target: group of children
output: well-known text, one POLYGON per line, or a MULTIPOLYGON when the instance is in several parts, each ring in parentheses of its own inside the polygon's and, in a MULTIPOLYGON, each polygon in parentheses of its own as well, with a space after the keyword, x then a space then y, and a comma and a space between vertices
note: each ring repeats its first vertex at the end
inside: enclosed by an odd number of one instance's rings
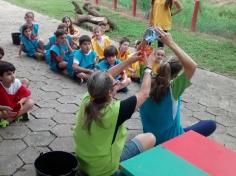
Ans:
MULTIPOLYGON (((49 39, 48 43, 44 44, 38 35, 39 29, 39 25, 33 22, 34 20, 34 14, 28 11, 25 15, 25 19, 26 23, 20 28, 21 34, 21 44, 19 52, 19 56, 21 56, 21 51, 23 51, 30 57, 38 59, 44 58, 54 72, 60 72, 69 75, 69 76, 82 82, 86 82, 89 76, 96 70, 107 70, 113 66, 127 59, 132 54, 129 50, 130 42, 128 38, 124 37, 120 40, 119 47, 117 48, 111 44, 109 37, 104 34, 104 24, 102 23, 95 27, 94 26, 92 37, 85 35, 81 35, 78 29, 74 27, 70 18, 66 16, 62 19, 62 23, 58 25, 57 29, 49 39)), ((135 62, 128 69, 123 71, 120 76, 116 78, 120 85, 119 91, 127 92, 127 86, 130 84, 131 80, 139 82, 140 80, 140 71, 139 62, 135 62)), ((141 41, 136 42, 136 48, 137 48, 141 41)), ((161 49, 156 52, 165 52, 161 49)))

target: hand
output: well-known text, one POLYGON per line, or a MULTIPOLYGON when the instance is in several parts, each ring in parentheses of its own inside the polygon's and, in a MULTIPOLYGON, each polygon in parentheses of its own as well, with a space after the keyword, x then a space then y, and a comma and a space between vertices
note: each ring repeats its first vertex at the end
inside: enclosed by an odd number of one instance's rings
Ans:
POLYGON ((155 60, 155 51, 153 51, 147 58, 147 55, 144 51, 144 63, 146 66, 151 68, 155 60))
POLYGON ((13 109, 12 108, 8 106, 4 106, 0 105, 0 110, 8 110, 12 111, 13 109))
POLYGON ((157 40, 159 40, 166 45, 171 48, 171 46, 175 43, 173 39, 172 38, 171 34, 169 33, 164 32, 162 29, 158 28, 156 28, 160 35, 159 39, 157 40))
POLYGON ((128 58, 133 61, 132 62, 132 63, 137 61, 141 59, 142 59, 141 51, 138 51, 134 53, 128 58))
POLYGON ((8 119, 15 118, 17 116, 17 112, 12 111, 8 110, 10 111, 6 111, 6 118, 8 119))

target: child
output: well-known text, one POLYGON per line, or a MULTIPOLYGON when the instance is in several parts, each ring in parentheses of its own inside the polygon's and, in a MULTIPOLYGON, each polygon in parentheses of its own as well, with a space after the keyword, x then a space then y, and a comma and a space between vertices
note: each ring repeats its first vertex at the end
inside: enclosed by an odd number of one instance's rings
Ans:
MULTIPOLYGON (((117 57, 122 61, 123 61, 127 60, 130 56, 131 54, 129 50, 130 40, 126 37, 124 37, 120 40, 119 45, 118 51, 118 55, 117 57)), ((131 78, 134 81, 138 81, 138 79, 139 77, 137 73, 139 62, 137 61, 127 68, 126 73, 127 71, 127 76, 131 78)))
POLYGON ((28 120, 28 116, 27 112, 32 108, 34 104, 32 99, 30 97, 30 91, 25 87, 26 86, 19 81, 21 80, 15 79, 15 69, 14 65, 8 62, 4 61, 0 61, 0 93, 1 97, 0 102, 0 127, 4 127, 10 124, 8 123, 17 119, 22 120, 28 120))
POLYGON ((73 57, 73 53, 70 52, 68 48, 69 44, 67 40, 67 37, 65 31, 61 29, 58 29, 55 33, 56 38, 56 42, 50 49, 50 59, 49 63, 50 67, 53 71, 60 72, 62 72, 66 74, 68 73, 67 71, 67 67, 69 60, 73 57))
POLYGON ((98 25, 99 26, 100 26, 102 30, 102 34, 104 34, 107 30, 107 24, 103 22, 99 22, 98 25))
POLYGON ((213 133, 216 128, 216 123, 211 120, 202 120, 196 124, 190 126, 184 129, 181 124, 181 96, 184 92, 191 84, 191 79, 195 72, 197 67, 197 65, 193 59, 183 50, 178 46, 169 34, 164 32, 165 31, 160 30, 161 41, 167 45, 175 54, 177 56, 175 60, 164 61, 160 63, 160 67, 158 71, 158 74, 153 76, 151 85, 150 96, 144 103, 140 108, 140 113, 144 132, 150 132, 154 134, 158 140, 156 144, 160 144, 166 141, 182 134, 187 131, 192 130, 201 134, 201 135, 208 136, 213 133), (178 58, 179 62, 175 62, 178 58), (181 70, 183 66, 183 70, 181 70))
POLYGON ((34 13, 32 12, 27 12, 25 15, 24 20, 25 18, 26 23, 20 27, 20 32, 22 32, 22 28, 24 25, 28 25, 31 29, 32 30, 32 34, 31 34, 33 38, 38 38, 39 28, 39 24, 35 23, 33 23, 34 19, 34 13))
POLYGON ((2 59, 5 53, 4 52, 4 51, 2 47, 0 47, 0 61, 2 59))
POLYGON ((152 69, 153 73, 157 73, 158 71, 159 65, 160 67, 160 62, 165 61, 163 60, 167 60, 166 59, 165 51, 163 49, 159 48, 157 49, 156 49, 154 53, 155 55, 155 60, 152 66, 152 69))
MULTIPOLYGON (((182 10, 182 6, 179 0, 152 0, 151 3, 151 11, 149 25, 155 27, 159 27, 163 29, 166 32, 170 30, 172 26, 172 16, 176 15, 178 13, 182 10), (175 5, 175 11, 171 10, 173 9, 172 6, 175 5)), ((160 41, 158 41, 158 47, 164 47, 163 43, 160 41)))
POLYGON ((44 55, 44 47, 39 44, 40 43, 38 39, 33 37, 35 35, 32 35, 32 30, 30 26, 26 24, 22 26, 21 41, 21 43, 19 51, 19 57, 21 57, 22 50, 23 51, 30 57, 32 57, 40 60, 43 59, 44 55))
POLYGON ((44 43, 40 40, 39 39, 39 24, 35 23, 33 23, 34 21, 34 13, 30 11, 26 13, 24 18, 25 18, 26 23, 22 26, 20 27, 20 31, 22 34, 22 29, 24 25, 28 25, 31 29, 32 31, 31 36, 32 34, 31 38, 33 39, 37 39, 39 40, 39 44, 42 49, 44 47, 44 43))
POLYGON ((104 58, 104 49, 108 47, 109 45, 110 47, 111 42, 108 36, 103 35, 102 28, 100 26, 96 26, 96 28, 95 26, 93 30, 94 36, 94 38, 92 40, 92 46, 93 50, 97 53, 97 62, 104 58))
POLYGON ((73 26, 72 21, 70 18, 71 17, 65 16, 62 20, 62 22, 66 25, 67 29, 67 34, 71 35, 73 39, 73 49, 77 49, 78 47, 78 41, 80 33, 78 29, 77 28, 73 26))
MULTIPOLYGON (((108 47, 104 50, 104 60, 103 60, 96 65, 96 68, 100 70, 104 70, 105 71, 116 65, 121 63, 121 62, 118 58, 117 60, 117 55, 118 53, 116 47, 115 47, 112 45, 108 47)), ((127 86, 131 83, 131 79, 127 77, 127 76, 124 70, 120 75, 115 78, 117 80, 116 85, 116 90, 119 92, 126 92, 128 91, 127 86)))
MULTIPOLYGON (((73 39, 71 35, 67 34, 67 29, 69 28, 65 25, 67 24, 62 23, 58 25, 57 30, 60 29, 64 30, 67 35, 66 35, 68 42, 70 45, 67 46, 66 44, 66 46, 70 51, 74 50, 72 48, 73 43, 73 39)), ((56 37, 54 33, 50 38, 49 36, 49 41, 47 45, 47 48, 50 49, 50 47, 56 43, 56 37)))
POLYGON ((74 55, 73 64, 73 68, 74 76, 82 81, 85 80, 87 80, 89 76, 93 73, 93 71, 96 61, 96 54, 95 52, 91 50, 91 39, 89 36, 85 35, 84 35, 80 37, 79 42, 80 50, 76 50, 74 55))

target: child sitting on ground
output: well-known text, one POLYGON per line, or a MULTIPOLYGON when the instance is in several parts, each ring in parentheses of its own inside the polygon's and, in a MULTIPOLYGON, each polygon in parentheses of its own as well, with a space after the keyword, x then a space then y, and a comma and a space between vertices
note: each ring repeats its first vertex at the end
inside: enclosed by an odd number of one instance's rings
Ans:
POLYGON ((29 25, 25 24, 24 26, 23 24, 21 31, 22 31, 21 36, 21 42, 19 52, 19 57, 21 57, 22 50, 23 51, 27 54, 27 56, 38 59, 40 60, 44 58, 44 46, 40 45, 40 41, 32 35, 32 29, 29 25))
POLYGON ((160 62, 165 61, 166 59, 166 55, 164 49, 160 48, 157 48, 154 53, 155 57, 154 64, 153 62, 152 69, 153 73, 157 73, 158 69, 159 71, 158 67, 160 66, 160 62))
POLYGON ((75 77, 78 78, 83 82, 85 79, 85 82, 88 78, 93 72, 95 66, 96 60, 96 51, 95 53, 92 49, 91 51, 91 39, 89 36, 85 35, 84 35, 79 38, 79 44, 80 50, 76 50, 74 55, 73 64, 73 72, 75 77))
POLYGON ((5 53, 4 52, 4 51, 2 47, 0 47, 0 61, 2 59, 5 53))
POLYGON ((108 36, 103 35, 103 32, 101 27, 100 26, 96 26, 96 28, 95 26, 93 30, 94 36, 94 38, 92 40, 92 46, 93 50, 97 53, 97 62, 98 62, 102 59, 104 58, 104 49, 108 47, 109 45, 110 47, 111 42, 108 36))
POLYGON ((31 34, 31 38, 33 39, 37 39, 39 42, 40 48, 43 48, 44 46, 43 40, 42 42, 39 38, 39 24, 35 23, 34 22, 34 13, 30 11, 26 13, 24 18, 25 20, 25 24, 20 27, 20 33, 22 33, 22 29, 24 25, 28 25, 31 29, 32 33, 31 34))
MULTIPOLYGON (((120 40, 119 45, 118 52, 118 56, 117 56, 122 62, 126 60, 130 57, 131 54, 129 50, 130 40, 126 37, 124 37, 120 40)), ((134 63, 129 66, 126 70, 127 76, 131 78, 131 80, 136 81, 140 80, 139 79, 139 77, 137 73, 139 63, 138 61, 134 63)))
POLYGON ((18 120, 22 120, 24 121, 28 120, 28 116, 27 112, 32 108, 34 104, 32 99, 30 97, 30 91, 26 88, 25 84, 21 83, 19 79, 15 79, 15 69, 14 65, 8 62, 4 61, 0 61, 0 96, 1 94, 0 103, 0 127, 5 127, 9 125, 9 122, 11 122, 18 119, 18 120))
POLYGON ((61 29, 58 29, 55 33, 56 38, 56 42, 50 49, 50 58, 49 62, 50 68, 54 71, 58 72, 62 72, 66 74, 68 73, 67 68, 68 70, 68 63, 72 58, 73 60, 73 52, 70 52, 69 49, 69 45, 65 31, 61 29))
POLYGON ((74 26, 72 23, 72 21, 70 17, 66 16, 64 18, 63 16, 62 22, 66 25, 67 29, 67 34, 71 35, 73 39, 73 47, 71 48, 76 49, 78 49, 78 44, 79 46, 78 41, 80 33, 78 29, 75 27, 74 26))
MULTIPOLYGON (((96 65, 96 68, 100 70, 104 70, 104 71, 108 70, 112 67, 116 65, 121 63, 122 62, 118 59, 117 58, 118 52, 115 46, 112 45, 108 47, 104 50, 104 60, 103 60, 96 65)), ((115 78, 117 80, 116 84, 116 88, 118 92, 126 92, 128 91, 127 86, 131 83, 131 79, 127 77, 127 76, 124 70, 120 75, 115 78)))

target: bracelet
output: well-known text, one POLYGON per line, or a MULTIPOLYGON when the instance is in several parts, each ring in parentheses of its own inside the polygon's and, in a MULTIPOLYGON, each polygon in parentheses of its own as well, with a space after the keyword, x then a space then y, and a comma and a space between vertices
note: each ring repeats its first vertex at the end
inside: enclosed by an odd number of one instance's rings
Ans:
POLYGON ((144 73, 148 73, 148 74, 152 75, 152 69, 148 68, 146 68, 144 72, 144 73))
POLYGON ((145 67, 145 70, 148 69, 152 70, 153 69, 149 67, 145 67))

